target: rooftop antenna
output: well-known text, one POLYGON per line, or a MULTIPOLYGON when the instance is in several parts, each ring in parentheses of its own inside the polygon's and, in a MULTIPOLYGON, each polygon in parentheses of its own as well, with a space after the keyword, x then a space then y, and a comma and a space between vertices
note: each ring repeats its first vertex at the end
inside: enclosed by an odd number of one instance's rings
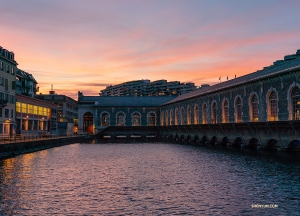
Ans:
POLYGON ((53 84, 51 84, 51 91, 49 91, 49 94, 55 94, 55 91, 53 89, 53 84))

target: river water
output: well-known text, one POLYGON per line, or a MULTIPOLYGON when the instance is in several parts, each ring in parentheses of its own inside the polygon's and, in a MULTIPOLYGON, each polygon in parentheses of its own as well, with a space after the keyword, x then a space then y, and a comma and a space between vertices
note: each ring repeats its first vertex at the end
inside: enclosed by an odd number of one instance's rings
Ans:
POLYGON ((0 215, 184 215, 300 215, 300 164, 291 160, 281 160, 273 157, 247 154, 236 152, 195 146, 168 144, 74 144, 70 145, 22 155, 0 161, 0 215))

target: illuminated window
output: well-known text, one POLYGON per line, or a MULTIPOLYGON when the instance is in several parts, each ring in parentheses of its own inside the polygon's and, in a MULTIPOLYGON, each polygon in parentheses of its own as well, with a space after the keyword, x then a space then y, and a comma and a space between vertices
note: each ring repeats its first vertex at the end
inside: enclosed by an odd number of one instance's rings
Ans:
POLYGON ((33 111, 33 105, 29 104, 28 105, 28 113, 30 114, 34 114, 33 111))
POLYGON ((22 113, 28 114, 27 113, 27 104, 26 103, 22 103, 22 113))
POLYGON ((198 118, 199 120, 199 109, 198 105, 194 105, 194 124, 198 124, 199 123, 198 118))
POLYGON ((269 117, 268 120, 270 121, 274 121, 278 120, 278 105, 277 94, 273 91, 269 94, 269 98, 268 111, 269 111, 268 116, 269 117))
POLYGON ((211 119, 212 117, 212 124, 216 124, 217 122, 217 109, 216 102, 213 102, 212 105, 211 109, 212 115, 211 119))
POLYGON ((173 110, 170 110, 170 125, 173 125, 173 110))
POLYGON ((207 106, 205 102, 202 107, 202 122, 203 124, 207 124, 207 106))
POLYGON ((249 120, 254 121, 258 121, 258 99, 256 95, 255 94, 251 97, 250 110, 250 117, 251 119, 249 120))
POLYGON ((160 116, 161 120, 160 118, 161 126, 165 125, 164 124, 164 113, 165 112, 161 111, 161 118, 160 116))
POLYGON ((179 124, 184 125, 184 108, 182 107, 180 111, 180 117, 181 123, 179 124))
POLYGON ((20 114, 21 110, 21 103, 20 102, 16 102, 16 112, 19 112, 20 114))
POLYGON ((228 123, 229 121, 229 106, 228 101, 229 100, 225 99, 223 105, 223 114, 222 112, 223 116, 223 123, 228 123))
POLYGON ((165 124, 167 127, 169 122, 167 121, 169 120, 168 117, 168 110, 166 110, 165 113, 165 124))
POLYGON ((175 111, 175 125, 178 125, 179 121, 179 115, 178 108, 176 108, 175 111))
POLYGON ((36 115, 38 115, 38 106, 33 106, 35 116, 36 115))
POLYGON ((190 125, 191 123, 191 110, 190 106, 188 106, 187 111, 187 124, 190 125))
POLYGON ((236 107, 235 105, 236 122, 242 122, 242 101, 240 97, 237 97, 236 101, 235 102, 236 107))
POLYGON ((297 87, 295 87, 292 91, 291 95, 292 101, 292 110, 293 108, 292 112, 293 120, 300 120, 300 89, 297 87))

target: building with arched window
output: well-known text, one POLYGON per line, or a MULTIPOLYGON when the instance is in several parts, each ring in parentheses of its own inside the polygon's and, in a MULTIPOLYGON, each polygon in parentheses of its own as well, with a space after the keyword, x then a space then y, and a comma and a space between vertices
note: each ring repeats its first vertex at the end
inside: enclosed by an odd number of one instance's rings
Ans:
POLYGON ((211 86, 204 85, 196 90, 188 93, 173 97, 124 97, 84 96, 81 92, 78 99, 81 121, 84 113, 89 112, 93 114, 93 123, 95 129, 101 129, 101 126, 107 125, 114 126, 118 124, 116 113, 123 112, 124 125, 128 126, 132 125, 131 114, 136 112, 140 113, 140 125, 158 126, 194 124, 204 124, 239 123, 264 121, 296 121, 300 120, 300 49, 296 54, 285 56, 283 60, 276 61, 270 66, 249 74, 239 77, 235 77, 211 86), (102 124, 102 116, 103 112, 108 122, 102 124))
POLYGON ((228 123, 229 121, 229 104, 227 99, 224 99, 222 109, 222 122, 224 123, 228 123))

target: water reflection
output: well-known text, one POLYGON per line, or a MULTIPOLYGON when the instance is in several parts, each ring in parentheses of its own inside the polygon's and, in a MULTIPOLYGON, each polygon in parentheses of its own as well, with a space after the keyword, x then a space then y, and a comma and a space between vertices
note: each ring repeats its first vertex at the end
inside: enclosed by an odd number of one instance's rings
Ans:
POLYGON ((300 167, 298 163, 267 156, 262 157, 258 154, 251 155, 192 146, 159 144, 76 144, 23 155, 0 161, 0 214, 17 215, 71 214, 78 215, 121 215, 161 215, 165 214, 172 215, 180 214, 197 215, 236 215, 279 214, 292 215, 300 206, 300 167), (252 204, 273 204, 278 204, 279 208, 251 208, 252 204))

